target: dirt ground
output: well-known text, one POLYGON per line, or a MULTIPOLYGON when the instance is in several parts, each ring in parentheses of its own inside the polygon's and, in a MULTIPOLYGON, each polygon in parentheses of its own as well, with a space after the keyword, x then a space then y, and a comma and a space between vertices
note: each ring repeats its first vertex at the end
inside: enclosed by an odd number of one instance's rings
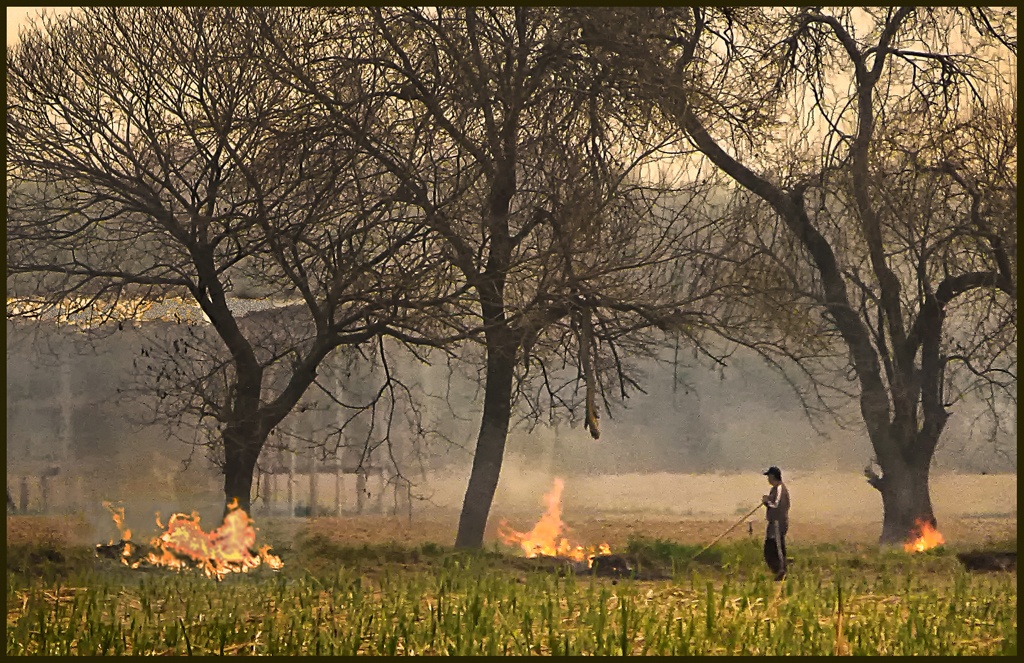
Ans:
MULTIPOLYGON (((644 519, 634 516, 610 516, 571 521, 566 536, 576 544, 589 545, 608 543, 614 549, 624 546, 629 539, 639 537, 665 539, 687 544, 708 543, 735 523, 737 519, 644 519)), ((317 519, 308 524, 310 533, 320 533, 335 541, 357 543, 382 543, 393 541, 404 544, 417 544, 430 541, 446 544, 454 541, 458 516, 453 513, 451 518, 442 520, 415 520, 411 522, 406 518, 364 516, 344 519, 328 518, 317 519)), ((815 523, 792 523, 788 539, 792 544, 840 542, 872 544, 876 542, 881 529, 881 519, 875 522, 815 523)), ((950 544, 978 545, 991 541, 1015 540, 1017 534, 1016 518, 987 518, 973 519, 951 518, 940 522, 940 529, 950 544)), ((752 517, 749 521, 753 526, 742 525, 725 537, 723 541, 763 536, 763 520, 752 517)), ((488 526, 484 541, 491 542, 497 540, 497 524, 492 520, 488 526)), ((518 527, 522 530, 529 529, 534 524, 530 521, 518 527)))
MULTIPOLYGON (((760 475, 686 475, 656 474, 577 477, 566 477, 562 516, 570 541, 587 546, 608 543, 615 549, 634 537, 657 538, 692 544, 708 543, 758 503, 768 485, 760 475)), ((415 502, 412 516, 357 516, 341 518, 255 518, 267 543, 280 545, 303 530, 323 535, 339 543, 355 545, 394 542, 407 546, 430 542, 449 546, 455 539, 460 494, 466 484, 457 477, 435 482, 431 502, 415 502)), ((881 530, 881 501, 877 493, 857 474, 790 473, 785 477, 793 499, 789 539, 792 544, 838 542, 874 544, 881 530)), ((946 475, 932 477, 933 504, 940 530, 950 545, 967 546, 1017 539, 1016 475, 946 475)), ((502 475, 484 540, 488 545, 497 540, 497 528, 502 519, 519 531, 529 531, 543 511, 542 496, 551 486, 551 477, 541 473, 519 472, 502 475)), ((50 516, 7 516, 7 543, 45 540, 75 544, 104 543, 117 532, 105 516, 103 526, 85 518, 50 516)), ((762 536, 763 515, 758 513, 726 537, 725 541, 762 536)), ((136 532, 136 538, 146 539, 155 534, 155 524, 136 532)))

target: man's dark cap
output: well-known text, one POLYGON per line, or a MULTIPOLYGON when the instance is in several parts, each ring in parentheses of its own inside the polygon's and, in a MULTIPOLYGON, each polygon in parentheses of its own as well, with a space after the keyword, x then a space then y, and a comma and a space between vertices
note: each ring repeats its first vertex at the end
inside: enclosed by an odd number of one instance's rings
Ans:
POLYGON ((780 469, 775 466, 770 466, 763 474, 766 476, 772 476, 778 480, 782 480, 782 474, 780 469))

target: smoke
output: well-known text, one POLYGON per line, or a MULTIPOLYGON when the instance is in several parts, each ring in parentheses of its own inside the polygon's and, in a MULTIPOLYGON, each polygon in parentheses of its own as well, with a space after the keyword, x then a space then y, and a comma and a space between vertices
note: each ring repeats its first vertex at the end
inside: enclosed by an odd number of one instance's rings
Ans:
MULTIPOLYGON (((787 385, 755 358, 737 353, 723 373, 698 366, 647 365, 644 389, 602 416, 602 436, 594 441, 580 423, 567 416, 533 423, 518 409, 493 509, 535 514, 555 475, 567 479, 566 500, 582 499, 573 485, 609 484, 609 477, 657 476, 752 476, 756 485, 765 466, 777 465, 787 472, 858 474, 872 454, 865 432, 855 424, 846 430, 825 418, 812 425, 787 385)), ((205 526, 219 523, 223 511, 222 476, 199 451, 187 470, 181 465, 193 449, 168 437, 165 428, 135 426, 145 414, 143 401, 119 398, 118 388, 128 379, 139 342, 126 336, 105 338, 94 352, 73 355, 67 385, 60 384, 60 373, 35 344, 18 342, 16 330, 8 329, 7 456, 8 488, 17 503, 24 480, 31 512, 43 509, 40 474, 55 466, 60 472, 48 480, 50 512, 82 513, 98 542, 117 535, 103 501, 123 501, 129 526, 141 534, 155 529, 154 515, 198 511, 205 526)), ((482 392, 472 366, 424 365, 407 356, 397 356, 392 369, 410 385, 420 411, 417 419, 399 407, 392 432, 392 450, 381 447, 375 462, 385 466, 392 451, 404 476, 413 481, 414 509, 460 510, 479 428, 482 392)), ((1015 424, 991 437, 973 423, 970 403, 961 403, 953 415, 935 458, 935 471, 1015 472, 1015 424)), ((643 503, 648 512, 685 513, 692 511, 667 491, 661 503, 643 503)), ((378 375, 367 369, 350 373, 353 393, 372 392, 378 375)), ((284 422, 284 427, 306 425, 298 412, 284 422)), ((320 432, 311 427, 302 434, 315 441, 320 432)), ((593 493, 594 500, 603 500, 608 490, 593 493)), ((358 448, 361 440, 351 435, 347 442, 358 448)), ((383 506, 392 508, 390 488, 383 506)))

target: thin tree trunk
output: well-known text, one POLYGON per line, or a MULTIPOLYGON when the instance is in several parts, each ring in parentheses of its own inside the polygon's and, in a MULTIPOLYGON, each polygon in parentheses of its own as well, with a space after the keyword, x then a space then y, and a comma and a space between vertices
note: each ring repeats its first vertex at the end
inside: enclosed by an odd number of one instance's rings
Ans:
POLYGON ((367 481, 365 470, 361 468, 358 471, 356 479, 356 497, 357 501, 356 508, 357 515, 362 515, 364 511, 367 481))
POLYGON ((335 517, 342 517, 342 490, 343 472, 340 460, 337 460, 335 466, 335 517))
POLYGON ((264 504, 265 506, 264 511, 268 516, 271 512, 272 506, 273 490, 272 485, 274 475, 266 471, 262 473, 262 485, 264 504))
POLYGON ((314 518, 318 516, 317 501, 318 503, 317 486, 317 477, 318 469, 316 464, 315 457, 311 455, 309 459, 309 501, 308 518, 314 518))
POLYGON ((509 428, 515 353, 513 349, 489 341, 483 413, 471 474, 464 500, 455 544, 455 548, 480 548, 483 544, 483 538, 493 498, 499 478, 509 428))
POLYGON ((28 510, 29 494, 28 482, 26 477, 21 477, 19 484, 19 513, 26 514, 28 510))
POLYGON ((295 476, 296 464, 296 455, 294 451, 289 451, 289 462, 287 486, 287 492, 288 514, 290 518, 296 516, 295 509, 295 486, 296 480, 295 476))

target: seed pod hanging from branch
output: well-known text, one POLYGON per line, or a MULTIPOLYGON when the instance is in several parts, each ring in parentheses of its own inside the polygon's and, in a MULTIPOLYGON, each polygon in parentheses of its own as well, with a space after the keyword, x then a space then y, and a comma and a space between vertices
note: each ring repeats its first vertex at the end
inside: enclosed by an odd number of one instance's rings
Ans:
POLYGON ((580 368, 582 372, 585 384, 585 425, 594 439, 599 439, 600 435, 599 422, 599 414, 596 404, 596 395, 597 391, 596 376, 593 359, 594 341, 590 309, 577 309, 580 350, 580 368))

